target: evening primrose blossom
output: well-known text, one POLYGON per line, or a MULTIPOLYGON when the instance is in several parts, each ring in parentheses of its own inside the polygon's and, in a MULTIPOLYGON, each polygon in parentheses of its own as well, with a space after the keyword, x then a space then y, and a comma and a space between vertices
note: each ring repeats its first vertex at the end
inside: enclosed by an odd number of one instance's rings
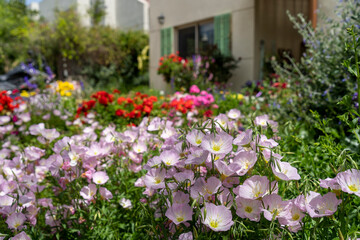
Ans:
POLYGON ((233 138, 233 137, 225 132, 219 132, 221 133, 215 135, 213 134, 206 134, 201 144, 201 147, 211 153, 216 154, 227 154, 232 151, 233 145, 232 146, 233 138))
POLYGON ((349 169, 349 170, 339 173, 335 178, 340 186, 342 191, 352 194, 354 194, 360 197, 360 170, 353 169, 349 169))
POLYGON ((228 231, 234 223, 232 220, 232 216, 231 211, 224 206, 216 206, 215 204, 209 203, 205 203, 205 205, 201 210, 202 216, 202 220, 205 225, 214 231, 218 232, 219 231, 228 231))

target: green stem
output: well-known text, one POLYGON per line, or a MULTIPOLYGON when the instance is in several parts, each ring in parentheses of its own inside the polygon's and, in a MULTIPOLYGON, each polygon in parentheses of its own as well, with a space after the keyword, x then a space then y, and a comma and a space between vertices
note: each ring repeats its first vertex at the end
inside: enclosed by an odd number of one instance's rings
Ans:
POLYGON ((360 73, 358 61, 357 47, 356 38, 355 34, 353 32, 353 40, 355 55, 355 62, 357 74, 357 82, 358 98, 358 110, 360 114, 360 73))

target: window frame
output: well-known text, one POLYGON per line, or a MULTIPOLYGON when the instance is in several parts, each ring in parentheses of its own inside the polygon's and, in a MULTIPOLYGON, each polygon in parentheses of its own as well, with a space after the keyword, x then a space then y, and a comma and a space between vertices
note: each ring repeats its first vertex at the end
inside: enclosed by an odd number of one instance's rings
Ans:
POLYGON ((214 25, 214 18, 212 17, 206 19, 190 23, 175 27, 174 28, 175 32, 174 36, 174 40, 175 48, 176 52, 179 52, 179 30, 184 29, 191 27, 195 27, 195 54, 199 54, 199 25, 205 24, 208 23, 213 23, 214 25))

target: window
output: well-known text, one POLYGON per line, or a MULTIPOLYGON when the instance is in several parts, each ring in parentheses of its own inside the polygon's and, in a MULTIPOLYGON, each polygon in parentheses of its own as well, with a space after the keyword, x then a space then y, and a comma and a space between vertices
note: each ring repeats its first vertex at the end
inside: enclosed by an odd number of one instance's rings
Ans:
POLYGON ((179 55, 184 58, 191 57, 195 54, 199 54, 205 52, 214 45, 214 26, 213 22, 208 22, 200 24, 196 24, 192 26, 178 29, 178 47, 179 55))

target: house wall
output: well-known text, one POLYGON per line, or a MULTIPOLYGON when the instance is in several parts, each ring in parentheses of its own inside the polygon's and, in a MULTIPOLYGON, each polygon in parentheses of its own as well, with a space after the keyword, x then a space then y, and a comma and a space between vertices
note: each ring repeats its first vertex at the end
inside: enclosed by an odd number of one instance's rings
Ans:
POLYGON ((255 80, 262 80, 265 76, 261 77, 260 72, 261 55, 260 52, 261 46, 260 42, 263 41, 264 47, 264 61, 269 62, 269 59, 273 56, 277 56, 283 52, 283 50, 290 50, 292 55, 296 60, 300 60, 301 50, 305 48, 302 45, 302 37, 294 27, 287 14, 287 10, 292 16, 297 16, 300 12, 306 19, 310 19, 310 0, 256 0, 256 31, 255 53, 256 51, 255 66, 256 71, 255 80))
POLYGON ((116 28, 118 27, 117 16, 116 9, 117 11, 117 5, 118 5, 116 0, 104 0, 104 2, 106 14, 103 20, 104 25, 116 28))
MULTIPOLYGON (((208 19, 221 14, 227 13, 231 13, 232 19, 231 35, 232 47, 232 52, 235 58, 241 57, 242 59, 230 82, 233 84, 232 89, 239 90, 242 84, 249 80, 254 79, 254 60, 255 54, 254 50, 255 36, 255 0, 183 0, 179 1, 169 0, 151 0, 150 11, 150 87, 162 90, 168 90, 161 76, 157 75, 158 62, 161 56, 160 43, 160 32, 162 28, 175 27, 208 19), (162 13, 166 19, 162 26, 158 23, 158 18, 162 13)), ((172 51, 176 50, 175 43, 172 51)))
POLYGON ((86 26, 90 26, 91 24, 90 18, 87 12, 90 6, 90 0, 44 0, 39 3, 39 11, 40 15, 44 17, 47 21, 51 22, 55 20, 55 10, 57 9, 60 11, 64 11, 70 8, 71 7, 76 7, 77 11, 81 17, 80 19, 82 23, 86 26))
POLYGON ((117 22, 117 27, 121 29, 122 30, 130 30, 128 29, 137 30, 143 30, 144 26, 144 4, 136 0, 117 0, 116 8, 117 12, 116 16, 117 22))

